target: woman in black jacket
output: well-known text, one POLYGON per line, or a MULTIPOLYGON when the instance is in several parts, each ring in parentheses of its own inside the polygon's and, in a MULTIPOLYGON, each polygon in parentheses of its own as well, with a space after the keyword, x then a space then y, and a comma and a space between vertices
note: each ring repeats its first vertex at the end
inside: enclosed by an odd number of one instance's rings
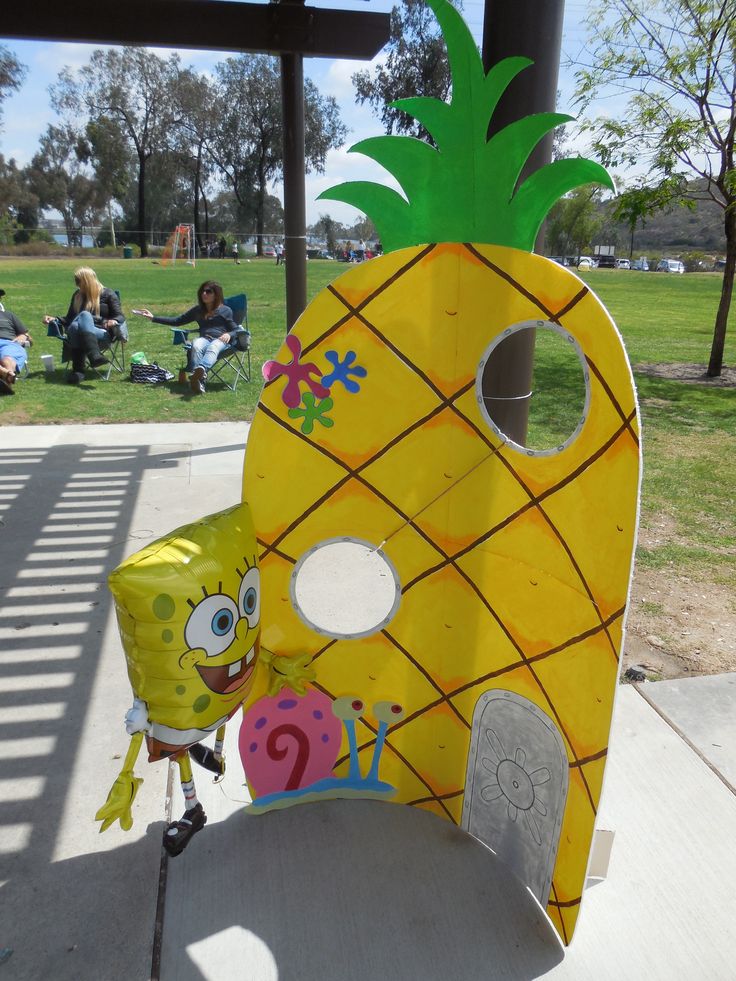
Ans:
POLYGON ((179 328, 194 321, 198 324, 200 336, 192 342, 190 365, 192 369, 190 380, 190 386, 194 394, 204 394, 207 371, 214 365, 221 350, 227 346, 238 327, 234 320, 231 308, 224 304, 224 299, 221 285, 214 281, 204 281, 197 291, 198 304, 176 317, 156 316, 146 308, 132 311, 157 323, 179 328))
POLYGON ((110 363, 102 356, 99 345, 101 341, 109 342, 115 335, 115 331, 124 329, 125 320, 118 295, 114 291, 103 286, 98 279, 94 270, 88 267, 79 267, 74 274, 76 289, 71 299, 69 309, 65 317, 55 318, 49 315, 42 318, 45 325, 57 318, 64 327, 67 335, 66 342, 71 350, 72 370, 67 381, 77 384, 84 379, 85 356, 93 367, 99 367, 110 363))

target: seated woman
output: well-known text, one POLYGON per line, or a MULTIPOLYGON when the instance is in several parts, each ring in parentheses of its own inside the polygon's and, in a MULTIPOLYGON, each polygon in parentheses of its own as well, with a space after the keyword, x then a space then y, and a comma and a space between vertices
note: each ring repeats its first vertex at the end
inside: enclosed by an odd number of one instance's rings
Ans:
MULTIPOLYGON (((7 394, 14 394, 14 384, 17 376, 23 368, 27 360, 26 347, 30 345, 31 339, 28 330, 17 316, 10 311, 6 311, 0 303, 0 395, 7 394)), ((0 289, 0 295, 4 295, 4 291, 0 289)))
POLYGON ((93 269, 86 267, 79 267, 74 274, 76 289, 71 298, 69 309, 65 317, 56 318, 49 316, 42 318, 45 325, 57 318, 66 330, 66 343, 71 350, 72 369, 67 378, 68 383, 77 384, 84 380, 85 357, 94 368, 109 364, 100 351, 100 343, 107 344, 116 336, 116 331, 122 335, 125 328, 125 320, 118 295, 100 283, 93 269))
POLYGON ((133 311, 155 322, 173 327, 182 327, 187 324, 197 322, 200 336, 193 341, 190 362, 191 369, 190 386, 193 394, 203 394, 208 370, 215 364, 220 351, 230 343, 232 334, 236 332, 238 327, 234 320, 231 308, 224 304, 223 290, 219 283, 212 281, 206 281, 200 285, 197 294, 198 304, 177 317, 155 316, 148 308, 133 311))

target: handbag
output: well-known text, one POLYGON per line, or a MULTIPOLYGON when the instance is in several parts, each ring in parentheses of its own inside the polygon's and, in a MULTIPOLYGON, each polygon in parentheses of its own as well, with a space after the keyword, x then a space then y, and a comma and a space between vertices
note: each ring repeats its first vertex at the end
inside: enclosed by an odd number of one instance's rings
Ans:
POLYGON ((131 364, 130 373, 130 380, 134 383, 155 384, 173 379, 174 375, 166 369, 155 364, 131 364))

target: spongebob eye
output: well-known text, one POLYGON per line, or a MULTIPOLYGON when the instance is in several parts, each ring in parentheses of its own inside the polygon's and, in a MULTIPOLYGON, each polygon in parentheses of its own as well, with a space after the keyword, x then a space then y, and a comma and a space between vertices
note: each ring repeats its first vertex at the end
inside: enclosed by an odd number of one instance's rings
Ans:
POLYGON ((258 569, 252 568, 245 573, 241 583, 239 597, 239 606, 247 620, 250 627, 254 627, 259 623, 260 617, 260 575, 258 569))
POLYGON ((359 699, 353 696, 338 697, 333 703, 332 708, 333 714, 338 718, 342 720, 356 720, 360 718, 364 710, 364 703, 359 699))
POLYGON ((209 657, 219 655, 229 647, 235 638, 235 629, 239 616, 238 608, 231 597, 221 594, 213 594, 202 600, 192 612, 185 628, 185 639, 189 649, 203 649, 209 657))
POLYGON ((234 620, 233 615, 231 610, 224 608, 216 612, 212 619, 211 628, 213 633, 218 636, 223 636, 231 630, 234 620))
POLYGON ((382 701, 374 704, 373 709, 373 714, 378 721, 386 723, 390 725, 400 721, 404 718, 405 712, 402 706, 394 702, 386 701, 382 701))

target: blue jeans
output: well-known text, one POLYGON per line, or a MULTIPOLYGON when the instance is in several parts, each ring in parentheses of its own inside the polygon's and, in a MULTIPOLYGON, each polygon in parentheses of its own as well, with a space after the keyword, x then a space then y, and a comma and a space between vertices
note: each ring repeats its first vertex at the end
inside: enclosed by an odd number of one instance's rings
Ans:
POLYGON ((0 339, 0 358, 10 357, 16 362, 18 373, 24 368, 27 360, 27 353, 25 348, 14 341, 0 339))
POLYGON ((211 340, 210 338, 199 336, 192 342, 191 357, 191 368, 202 367, 206 370, 211 369, 217 360, 218 354, 229 345, 218 339, 211 340))
POLYGON ((84 343, 83 334, 90 334, 96 337, 100 341, 110 341, 110 335, 105 329, 96 327, 92 314, 88 311, 81 311, 67 327, 67 333, 69 346, 73 349, 84 349, 84 343))

